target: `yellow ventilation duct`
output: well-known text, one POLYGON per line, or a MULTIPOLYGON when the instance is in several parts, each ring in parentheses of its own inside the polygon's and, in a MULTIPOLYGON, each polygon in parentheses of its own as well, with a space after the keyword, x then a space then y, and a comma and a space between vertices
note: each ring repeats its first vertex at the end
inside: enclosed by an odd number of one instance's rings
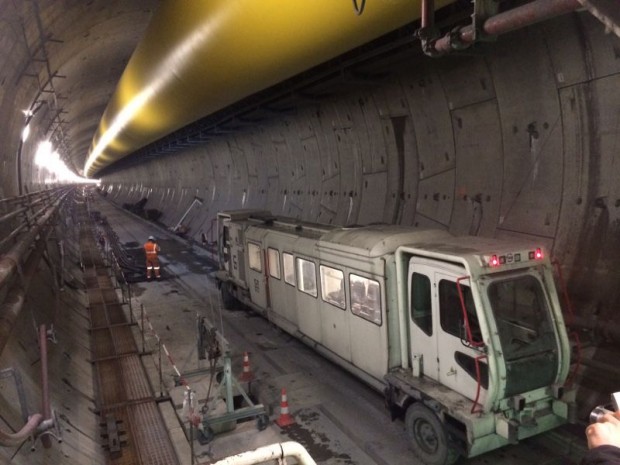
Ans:
MULTIPOLYGON (((143 39, 134 52, 105 111, 94 139, 85 166, 85 174, 90 177, 105 167, 138 149, 196 120, 223 108, 247 96, 264 89, 413 21, 420 16, 420 0, 233 0, 164 0, 154 16, 143 39), (363 11, 357 15, 355 9, 363 6, 363 11)), ((434 6, 439 7, 452 2, 441 0, 434 6)))

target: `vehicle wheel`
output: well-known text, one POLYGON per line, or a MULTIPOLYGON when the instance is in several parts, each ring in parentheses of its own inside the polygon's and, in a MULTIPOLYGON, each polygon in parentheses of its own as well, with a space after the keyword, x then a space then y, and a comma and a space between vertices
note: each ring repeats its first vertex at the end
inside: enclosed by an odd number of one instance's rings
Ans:
POLYGON ((405 419, 406 429, 409 437, 411 441, 411 445, 416 455, 427 465, 451 465, 458 459, 459 455, 457 451, 451 447, 444 427, 438 416, 431 410, 422 404, 418 403, 414 403, 407 410, 405 419))
POLYGON ((225 309, 233 309, 238 303, 236 298, 232 294, 230 290, 230 284, 225 282, 221 286, 221 293, 223 305, 225 309))

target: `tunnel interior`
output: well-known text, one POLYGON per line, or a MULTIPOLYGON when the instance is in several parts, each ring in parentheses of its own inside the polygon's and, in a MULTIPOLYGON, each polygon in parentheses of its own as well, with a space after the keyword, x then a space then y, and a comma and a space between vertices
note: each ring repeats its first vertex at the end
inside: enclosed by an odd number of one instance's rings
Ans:
MULTIPOLYGON (((617 18, 597 1, 571 11, 440 56, 430 57, 420 45, 420 11, 394 21, 390 29, 371 32, 349 45, 322 44, 325 53, 311 54, 299 69, 272 62, 264 78, 254 68, 243 69, 229 79, 231 93, 188 114, 186 108, 198 107, 186 94, 168 94, 158 108, 175 121, 150 138, 134 132, 121 141, 96 169, 98 195, 195 245, 214 250, 216 213, 226 210, 257 209, 304 221, 340 226, 380 224, 439 229, 458 235, 527 240, 549 250, 556 265, 556 286, 574 313, 570 330, 578 334, 593 363, 582 367, 584 380, 579 389, 580 416, 619 388, 612 375, 596 379, 599 368, 612 366, 620 334, 618 282, 620 278, 620 164, 616 164, 620 142, 620 50, 617 18)), ((95 142, 111 125, 113 110, 120 113, 118 93, 140 94, 141 87, 132 88, 130 62, 140 62, 140 51, 159 47, 156 27, 176 12, 173 1, 0 0, 0 136, 3 141, 0 198, 3 216, 23 207, 18 201, 76 182, 52 172, 39 143, 47 139, 72 174, 84 175, 95 142)), ((66 375, 52 380, 52 392, 66 392, 75 399, 75 417, 67 417, 78 432, 79 454, 54 460, 82 464, 99 445, 97 420, 91 414, 95 387, 88 371, 85 340, 67 336, 88 332, 84 324, 84 297, 76 211, 64 205, 33 276, 25 302, 0 355, 0 370, 19 366, 27 392, 40 396, 38 353, 31 321, 56 322, 59 345, 49 359, 51 366, 66 375), (61 260, 57 240, 65 236, 67 272, 63 282, 52 272, 61 260), (62 306, 73 309, 60 323, 55 316, 62 306)), ((16 430, 22 416, 12 374, 0 378, 0 424, 16 430)), ((433 21, 442 33, 469 23, 472 5, 460 1, 439 3, 433 21)), ((182 64, 167 70, 162 79, 208 87, 210 54, 187 81, 182 64)), ((14 232, 32 219, 5 218, 0 227, 11 240, 4 244, 3 256, 7 256, 14 232)), ((6 460, 28 464, 28 450, 0 448, 6 460)), ((2 312, 9 310, 12 285, 6 285, 2 312)), ((528 2, 499 2, 503 12, 528 2)), ((179 12, 179 31, 192 22, 179 12)), ((369 6, 360 16, 383 17, 369 6)), ((332 13, 356 16, 347 2, 346 11, 332 13)))

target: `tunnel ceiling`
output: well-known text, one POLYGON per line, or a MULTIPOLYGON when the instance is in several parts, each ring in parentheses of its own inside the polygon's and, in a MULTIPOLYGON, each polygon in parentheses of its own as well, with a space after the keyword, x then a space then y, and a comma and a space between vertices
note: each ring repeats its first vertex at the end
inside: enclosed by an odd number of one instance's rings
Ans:
MULTIPOLYGON (((305 3, 302 9, 297 3, 272 0, 257 2, 251 0, 213 0, 209 2, 183 2, 163 1, 131 59, 105 112, 85 165, 85 173, 90 176, 97 174, 101 169, 175 130, 251 95, 412 22, 420 16, 420 0, 377 0, 363 9, 355 10, 356 2, 321 0, 305 3)), ((436 9, 449 4, 452 0, 439 0, 434 3, 436 9)))
POLYGON ((392 74, 395 67, 401 67, 413 59, 419 59, 422 54, 412 26, 400 29, 371 42, 365 46, 346 53, 260 92, 254 94, 222 109, 197 120, 137 150, 129 155, 102 169, 98 174, 104 177, 155 158, 175 153, 185 148, 199 146, 209 141, 235 134, 257 125, 266 124, 272 119, 298 113, 303 108, 358 90, 375 88, 393 78, 392 74))
MULTIPOLYGON (((0 136, 9 142, 7 148, 17 146, 23 126, 29 121, 36 129, 38 139, 50 139, 70 167, 78 173, 82 170, 97 130, 105 130, 109 122, 102 118, 114 95, 119 79, 161 2, 154 0, 115 1, 99 0, 0 0, 0 62, 4 64, 0 71, 0 136)), ((151 137, 140 139, 123 152, 123 156, 138 151, 136 160, 166 151, 168 146, 190 139, 189 143, 252 124, 267 116, 283 112, 306 101, 310 101, 381 78, 380 67, 375 62, 367 72, 362 67, 367 57, 387 52, 380 40, 376 46, 365 48, 350 57, 339 56, 309 74, 294 77, 292 82, 286 82, 264 94, 254 95, 234 107, 224 105, 217 114, 207 114, 207 118, 192 124, 198 113, 186 121, 178 121, 151 137), (168 140, 159 138, 180 127, 180 132, 168 140), (156 146, 143 147, 153 141, 159 142, 156 146), (204 136, 205 126, 211 134, 204 136)), ((409 48, 408 53, 419 53, 411 35, 412 27, 390 35, 387 56, 399 47, 409 48)), ((456 1, 443 11, 443 27, 460 19, 467 21, 470 5, 456 1)), ((417 2, 414 10, 404 23, 419 17, 417 2)), ((33 159, 35 150, 31 146, 28 156, 33 159)), ((347 2, 347 16, 351 14, 351 3, 347 2)), ((236 97, 248 96, 246 91, 236 97)), ((329 53, 319 59, 329 58, 329 53)))
MULTIPOLYGON (((114 1, 94 0, 0 0, 0 62, 4 64, 0 72, 0 121, 3 139, 13 141, 16 147, 23 127, 28 123, 38 131, 37 140, 50 139, 69 167, 77 172, 81 171, 98 128, 106 130, 106 121, 100 124, 105 109, 110 103, 120 78, 137 45, 162 2, 155 0, 114 1)), ((337 55, 353 45, 347 42, 335 48, 326 55, 322 51, 312 63, 337 55)), ((192 121, 194 117, 177 123, 156 134, 160 137, 192 121)), ((398 26, 419 16, 417 2, 407 18, 397 19, 398 26)), ((368 40, 394 27, 374 28, 370 36, 362 34, 361 39, 368 40)), ((355 17, 351 2, 347 0, 344 15, 355 17)), ((276 106, 269 108, 260 108, 259 113, 278 111, 282 109, 276 106)), ((139 141, 130 152, 146 144, 139 141)), ((396 2, 401 10, 407 2, 396 2)), ((367 9, 365 18, 376 12, 367 9)), ((34 149, 30 149, 29 157, 34 158, 34 149)), ((315 98, 315 95, 303 95, 302 98, 315 98)), ((168 8, 175 8, 174 3, 169 1, 168 8)), ((437 2, 440 6, 450 1, 437 2)), ((242 122, 249 125, 252 119, 242 122)), ((319 9, 318 17, 324 16, 319 9)))
POLYGON ((0 0, 0 63, 4 63, 0 71, 0 95, 1 123, 4 139, 13 138, 20 133, 27 117, 22 111, 33 110, 32 122, 38 129, 40 139, 49 138, 59 150, 60 154, 72 169, 80 169, 104 110, 131 55, 141 37, 157 5, 157 0, 120 1, 100 0, 0 0), (8 128, 12 134, 5 134, 8 128))

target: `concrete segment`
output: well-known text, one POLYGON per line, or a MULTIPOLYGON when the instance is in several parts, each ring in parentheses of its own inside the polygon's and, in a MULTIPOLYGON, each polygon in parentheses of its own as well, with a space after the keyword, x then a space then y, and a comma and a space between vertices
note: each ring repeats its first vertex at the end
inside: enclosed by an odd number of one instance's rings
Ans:
MULTIPOLYGON (((51 401, 52 408, 58 413, 62 435, 62 444, 52 438, 52 449, 44 449, 39 439, 34 445, 37 449, 31 453, 32 442, 27 441, 19 448, 0 448, 1 463, 44 465, 51 463, 74 464, 105 464, 101 443, 99 419, 94 413, 95 407, 87 327, 84 293, 68 286, 62 291, 52 291, 42 275, 34 285, 38 292, 30 297, 32 305, 31 311, 23 312, 7 346, 0 357, 0 368, 14 367, 20 371, 30 413, 40 411, 41 406, 39 353, 32 322, 54 322, 56 342, 48 342, 51 401)), ((12 379, 2 379, 0 383, 2 420, 0 426, 5 429, 16 429, 23 424, 16 390, 12 379)), ((80 273, 75 267, 77 261, 75 255, 68 255, 66 261, 72 273, 80 273)), ((65 237, 70 236, 70 231, 65 231, 65 237)))
MULTIPOLYGON (((356 63, 352 70, 365 79, 362 83, 341 72, 341 62, 336 63, 337 82, 315 83, 282 111, 256 109, 260 122, 241 125, 189 149, 179 147, 172 157, 160 152, 151 162, 105 177, 103 187, 119 204, 148 198, 147 208, 160 209, 162 225, 175 226, 197 196, 205 201, 185 218, 189 237, 198 242, 203 233, 213 241, 212 220, 218 210, 252 206, 311 220, 347 224, 380 221, 447 228, 453 231, 534 238, 549 247, 561 262, 579 315, 617 322, 619 263, 618 127, 620 42, 591 15, 580 11, 509 35, 470 51, 435 61, 421 57, 415 42, 387 53, 375 51, 376 59, 356 63)), ((114 0, 34 2, 0 1, 0 134, 3 144, 0 198, 47 187, 50 175, 34 161, 39 141, 54 134, 69 143, 73 166, 80 168, 105 104, 157 2, 114 0), (23 145, 20 141, 25 122, 30 122, 31 136, 23 145), (39 113, 25 119, 22 110, 35 107, 39 113), (34 75, 55 88, 37 85, 34 75), (15 174, 22 170, 22 186, 15 174)), ((53 381, 54 398, 68 426, 68 439, 59 449, 28 454, 26 444, 19 451, 0 449, 1 458, 18 463, 100 463, 103 459, 98 443, 98 425, 91 406, 93 382, 89 375, 89 343, 84 324, 85 293, 80 290, 79 254, 67 239, 67 287, 58 306, 50 289, 49 270, 45 264, 12 342, 0 359, 0 368, 17 365, 23 371, 28 398, 38 400, 40 383, 32 335, 32 321, 55 321, 59 342, 51 351, 51 365, 60 378, 53 381)), ((192 320, 197 312, 219 320, 219 295, 205 277, 210 266, 195 258, 208 255, 203 250, 163 234, 164 262, 178 281, 136 285, 136 305, 144 295, 155 313, 161 337, 170 345, 193 334, 192 320)), ((290 338, 267 326, 249 330, 258 320, 240 312, 228 314, 222 329, 235 343, 232 348, 237 369, 242 351, 249 349, 270 412, 277 411, 280 380, 312 387, 310 373, 318 368, 290 338)), ((580 370, 582 411, 606 399, 615 377, 591 365, 580 370)), ((4 389, 0 401, 0 422, 16 429, 19 417, 14 396, 4 389)), ((139 247, 153 227, 138 228, 122 220, 115 227, 139 247)), ((190 351, 172 349, 182 372, 199 366, 190 351)), ((595 343, 615 348, 616 340, 595 331, 581 331, 595 343)), ((586 355, 608 365, 616 360, 597 348, 586 355)), ((75 217, 65 220, 61 238, 77 227, 75 217)), ((526 448, 510 448, 498 458, 506 460, 526 448)), ((167 366, 164 379, 169 386, 175 373, 167 366)), ((377 450, 395 450, 383 440, 377 442, 377 450)), ((151 361, 151 379, 157 379, 157 370, 151 361)), ((154 337, 149 334, 146 341, 152 349, 154 337)), ((318 382, 317 393, 326 393, 318 382)))

